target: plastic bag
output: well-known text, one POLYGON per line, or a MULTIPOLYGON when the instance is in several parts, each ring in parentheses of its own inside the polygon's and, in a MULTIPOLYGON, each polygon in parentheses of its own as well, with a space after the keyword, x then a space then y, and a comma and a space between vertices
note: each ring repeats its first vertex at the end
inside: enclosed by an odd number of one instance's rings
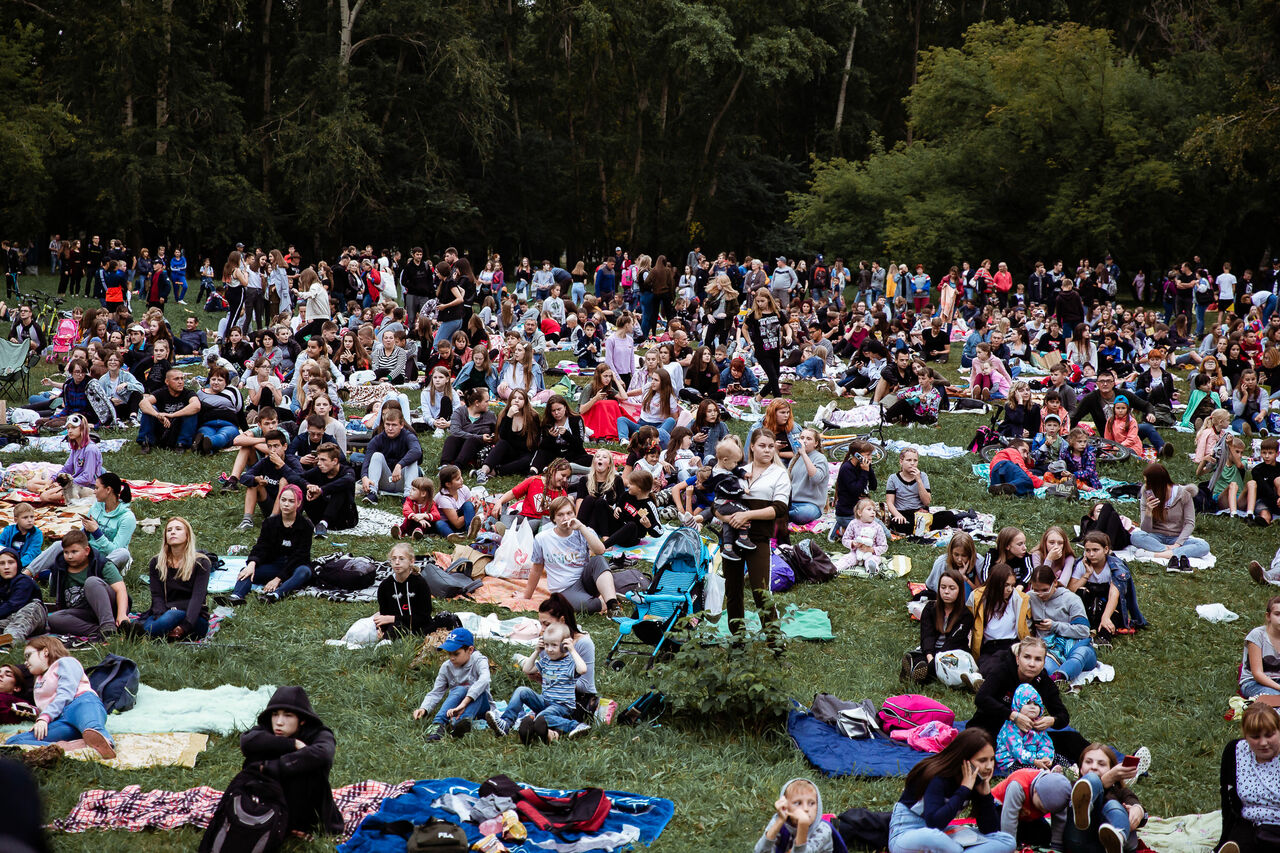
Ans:
POLYGON ((341 640, 346 643, 361 646, 376 644, 380 639, 377 626, 374 621, 373 617, 366 617, 356 620, 348 630, 341 640))
POLYGON ((707 575, 704 585, 704 605, 707 612, 713 616, 718 616, 723 608, 725 589, 724 579, 721 573, 713 568, 707 575))
POLYGON ((948 687, 959 688, 963 686, 963 682, 960 677, 963 672, 972 675, 978 674, 978 668, 974 659, 970 653, 962 650, 952 650, 940 653, 936 656, 934 662, 936 674, 939 680, 948 687))
POLYGON ((518 579, 527 579, 530 572, 534 536, 530 525, 524 519, 519 519, 513 528, 509 529, 495 553, 494 558, 485 569, 485 573, 490 576, 518 579))

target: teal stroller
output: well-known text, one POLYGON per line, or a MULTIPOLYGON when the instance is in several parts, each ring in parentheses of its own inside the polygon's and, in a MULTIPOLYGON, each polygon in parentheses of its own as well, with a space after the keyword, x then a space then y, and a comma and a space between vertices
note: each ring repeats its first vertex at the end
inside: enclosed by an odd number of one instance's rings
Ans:
POLYGON ((703 585, 710 563, 708 548, 697 532, 689 528, 680 528, 669 533, 661 544, 654 560, 654 578, 647 592, 631 592, 627 596, 637 608, 634 618, 618 618, 619 634, 605 661, 615 670, 621 670, 626 665, 622 655, 647 656, 646 668, 650 668, 662 653, 672 653, 679 644, 670 634, 679 619, 701 610, 703 585))

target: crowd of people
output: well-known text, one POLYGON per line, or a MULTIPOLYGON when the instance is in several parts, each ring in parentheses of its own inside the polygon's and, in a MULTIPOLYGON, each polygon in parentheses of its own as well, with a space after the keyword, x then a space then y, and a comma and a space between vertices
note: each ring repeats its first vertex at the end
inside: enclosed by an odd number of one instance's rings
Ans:
MULTIPOLYGON (((1129 847, 1145 812, 1124 784, 1138 773, 1123 757, 1070 731, 1060 690, 1097 664, 1096 649, 1145 626, 1133 573, 1116 552, 1132 546, 1185 573, 1210 547, 1194 530, 1203 506, 1265 526, 1280 506, 1274 397, 1280 397, 1280 260, 1261 273, 1210 275, 1198 259, 1159 276, 1123 277, 1115 262, 1041 265, 1018 284, 1005 263, 953 266, 935 283, 921 265, 747 259, 690 251, 682 263, 618 250, 594 266, 470 259, 450 247, 434 262, 425 253, 346 248, 335 262, 304 263, 296 249, 234 249, 219 267, 202 257, 197 300, 218 322, 207 330, 193 313, 175 331, 165 309, 187 301, 187 257, 178 249, 133 250, 99 238, 50 242, 60 291, 100 302, 72 313, 78 336, 66 355, 65 379, 26 400, 44 428, 65 430, 70 453, 58 474, 26 485, 46 503, 93 502, 82 526, 47 544, 27 503, 0 534, 0 631, 26 648, 27 670, 0 669, 33 689, 41 720, 19 743, 83 740, 106 756, 114 748, 81 671, 52 633, 103 640, 120 633, 173 641, 199 639, 209 631, 209 565, 186 518, 171 517, 147 569, 152 604, 135 620, 126 584, 135 525, 129 484, 105 468, 91 433, 102 426, 135 428, 138 450, 234 456, 215 485, 220 493, 244 492, 240 531, 257 536, 228 601, 276 603, 313 581, 315 540, 356 526, 363 508, 394 504, 398 516, 375 621, 380 636, 429 633, 433 601, 416 567, 414 540, 442 537, 459 544, 521 523, 535 533, 526 598, 546 579, 542 637, 520 668, 542 690, 520 685, 497 714, 489 663, 465 628, 450 633, 436 684, 413 716, 432 719, 431 739, 466 735, 480 718, 497 737, 515 731, 527 744, 590 732, 595 651, 576 614, 622 615, 628 558, 608 555, 661 535, 666 523, 703 529, 721 546, 728 627, 741 635, 748 587, 767 627, 778 619, 768 601, 772 545, 790 543, 791 529, 834 516, 830 532, 869 574, 879 573, 893 538, 948 527, 915 449, 901 450, 880 502, 870 442, 853 440, 834 471, 824 451, 824 423, 800 424, 784 391, 798 381, 879 407, 884 422, 930 428, 949 409, 998 407, 999 450, 988 469, 992 495, 1028 496, 1046 482, 1099 489, 1095 436, 1145 456, 1136 523, 1095 501, 1080 539, 1053 525, 1035 539, 1008 525, 984 555, 966 532, 955 532, 929 574, 918 647, 903 656, 903 677, 974 690, 978 712, 960 738, 912 772, 892 816, 890 851, 1010 850, 1034 822, 1091 837, 1110 853, 1129 847), (1174 427, 1186 430, 1207 486, 1175 483, 1163 461, 1175 456, 1174 427), (953 847, 941 830, 971 804, 979 838, 953 847), (1246 438, 1257 435, 1262 461, 1249 469, 1246 438), (441 439, 439 457, 425 458, 421 435, 441 439), (493 477, 518 478, 506 491, 484 489, 493 477), (745 440, 728 429, 731 418, 748 421, 745 440), (937 365, 958 366, 962 380, 946 378, 937 365), (1080 772, 1074 791, 1061 769, 1080 772), (1138 306, 1116 302, 1125 287, 1138 306)), ((1243 850, 1265 850, 1268 827, 1280 823, 1273 786, 1258 805, 1259 779, 1277 783, 1276 722, 1251 708, 1245 719, 1246 748, 1231 752, 1243 805, 1223 836, 1243 850)), ((824 850, 820 797, 812 782, 791 780, 757 849, 824 850)), ((245 753, 308 728, 297 748, 331 763, 334 748, 302 692, 274 699, 245 753)), ((1240 680, 1242 695, 1280 694, 1280 598, 1246 641, 1240 680)), ((1 306, 16 339, 44 343, 29 305, 1 306)), ((1257 581, 1280 584, 1280 558, 1250 568, 1257 581)), ((312 826, 328 826, 328 810, 314 807, 312 826)))

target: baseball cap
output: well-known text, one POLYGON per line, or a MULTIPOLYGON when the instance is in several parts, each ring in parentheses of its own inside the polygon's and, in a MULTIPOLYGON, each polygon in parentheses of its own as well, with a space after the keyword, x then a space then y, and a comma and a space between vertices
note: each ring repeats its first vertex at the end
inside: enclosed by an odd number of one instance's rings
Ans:
POLYGON ((745 360, 740 357, 736 357, 731 360, 730 364, 731 368, 738 369, 740 370, 745 369, 745 360))
POLYGON ((1123 394, 1117 394, 1114 399, 1113 404, 1122 403, 1126 405, 1130 405, 1130 402, 1127 397, 1123 394))
POLYGON ((622 247, 620 246, 616 246, 615 248, 615 252, 620 252, 622 251, 622 247))
POLYGON ((144 328, 140 325, 136 323, 128 327, 128 331, 133 332, 131 331, 145 332, 144 328))
POLYGON ((1071 796, 1071 783, 1064 774, 1045 771, 1039 774, 1032 783, 1032 791, 1039 799, 1046 812, 1052 814, 1059 812, 1066 808, 1071 796))
POLYGON ((785 263, 787 260, 785 256, 780 256, 775 259, 776 262, 781 263, 785 263))
POLYGON ((470 630, 463 628, 458 628, 451 631, 440 645, 438 649, 448 652, 453 652, 467 647, 474 646, 474 635, 470 630))
POLYGON ((1045 415, 1043 419, 1046 423, 1051 420, 1060 424, 1061 424, 1061 417, 1052 413, 1048 413, 1050 414, 1045 415))

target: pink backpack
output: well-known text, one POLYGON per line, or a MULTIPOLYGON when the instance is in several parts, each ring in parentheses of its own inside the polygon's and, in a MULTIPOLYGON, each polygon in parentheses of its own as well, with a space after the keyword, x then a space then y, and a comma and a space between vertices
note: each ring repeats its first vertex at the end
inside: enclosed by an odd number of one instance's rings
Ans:
POLYGON ((879 715, 883 731, 890 733, 897 729, 912 729, 930 722, 943 722, 950 726, 955 722, 955 713, 946 706, 934 699, 918 694, 905 694, 886 698, 879 715))
POLYGON ((941 752, 958 735, 958 731, 951 726, 940 721, 933 721, 912 729, 900 729, 891 733, 891 738, 905 743, 915 750, 932 753, 941 752))

